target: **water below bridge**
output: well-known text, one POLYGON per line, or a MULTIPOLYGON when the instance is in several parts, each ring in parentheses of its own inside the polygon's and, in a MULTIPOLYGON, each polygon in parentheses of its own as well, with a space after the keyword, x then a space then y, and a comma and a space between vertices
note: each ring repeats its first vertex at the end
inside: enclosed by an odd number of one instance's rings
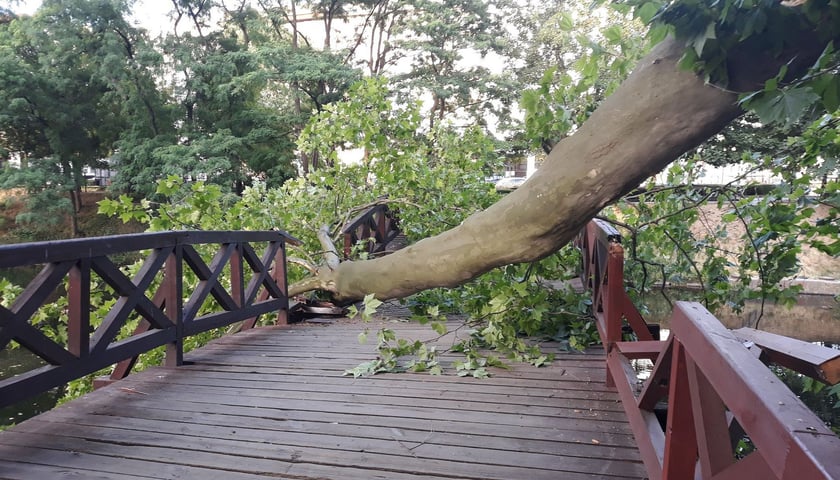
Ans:
MULTIPOLYGON (((725 307, 712 313, 728 328, 735 329, 746 327, 754 328, 806 341, 840 345, 840 303, 833 295, 823 295, 801 294, 796 305, 789 307, 767 302, 762 306, 760 301, 749 301, 739 313, 725 307)), ((662 294, 648 294, 643 301, 649 311, 645 317, 649 323, 659 323, 662 329, 667 329, 672 307, 662 294)), ((679 291, 669 291, 668 296, 671 301, 682 300, 697 300, 697 295, 691 292, 679 291)))

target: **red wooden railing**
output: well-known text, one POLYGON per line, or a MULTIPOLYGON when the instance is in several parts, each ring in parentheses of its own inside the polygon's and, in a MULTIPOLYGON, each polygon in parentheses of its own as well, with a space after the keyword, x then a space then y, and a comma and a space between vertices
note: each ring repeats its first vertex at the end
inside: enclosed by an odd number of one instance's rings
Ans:
POLYGON ((166 345, 166 365, 180 365, 183 361, 183 338, 212 329, 243 321, 243 328, 251 328, 261 314, 276 313, 278 322, 285 323, 288 306, 285 255, 285 244, 296 240, 282 232, 228 232, 193 231, 150 233, 0 246, 0 269, 43 264, 40 272, 16 299, 4 299, 0 307, 0 350, 7 349, 12 341, 44 360, 47 365, 0 381, 0 408, 117 363, 111 378, 118 379, 128 374, 141 353, 166 345), (55 301, 58 296, 66 296, 67 306, 57 321, 66 324, 66 340, 51 339, 32 319, 42 306, 55 301), (142 251, 145 258, 139 271, 130 279, 112 257, 142 251), (114 304, 97 319, 92 318, 91 292, 95 289, 110 290, 114 304), (184 275, 196 276, 199 284, 194 291, 184 291, 184 275), (199 253, 218 245, 209 262, 199 253), (266 245, 262 255, 257 255, 252 242, 266 245), (120 333, 125 327, 135 325, 133 334, 120 333))
POLYGON ((840 479, 840 439, 784 385, 763 362, 779 364, 829 383, 840 382, 840 352, 784 337, 748 329, 729 331, 699 303, 678 302, 670 320, 670 335, 666 341, 651 341, 645 324, 625 293, 623 282, 623 254, 618 233, 603 221, 592 221, 581 233, 576 242, 583 254, 585 283, 592 291, 594 311, 607 355, 607 382, 616 387, 632 428, 650 479, 840 479), (654 360, 654 366, 649 378, 641 381, 630 361, 642 358, 654 360), (739 459, 734 446, 745 435, 749 437, 756 450, 739 459), (623 341, 621 332, 626 323, 640 341, 623 341), (654 409, 668 412, 663 427, 654 409))
POLYGON ((369 254, 375 254, 384 252, 388 244, 395 239, 400 232, 395 217, 386 204, 375 204, 362 212, 343 226, 341 231, 344 239, 343 252, 345 260, 351 258, 354 246, 359 242, 365 242, 364 250, 369 254))

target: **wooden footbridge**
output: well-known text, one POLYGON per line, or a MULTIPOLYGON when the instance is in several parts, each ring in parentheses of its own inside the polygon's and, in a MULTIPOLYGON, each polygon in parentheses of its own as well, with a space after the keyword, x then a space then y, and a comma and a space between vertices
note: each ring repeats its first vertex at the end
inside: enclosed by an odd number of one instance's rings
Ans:
MULTIPOLYGON (((831 383, 840 381, 840 358, 836 352, 755 331, 729 332, 698 304, 678 304, 667 341, 657 341, 624 294, 619 236, 607 226, 593 222, 578 239, 585 258, 584 280, 593 292, 594 310, 605 346, 579 353, 564 353, 548 342, 543 348, 557 352, 557 361, 541 369, 517 365, 480 380, 455 375, 393 374, 359 378, 344 375, 344 370, 373 358, 376 346, 359 344, 355 337, 365 326, 352 321, 288 323, 284 245, 295 240, 281 232, 172 232, 0 246, 0 268, 39 264, 42 272, 13 299, 4 298, 0 307, 0 350, 14 344, 41 357, 45 366, 0 381, 0 407, 28 400, 32 395, 111 366, 111 374, 94 392, 0 432, 0 479, 202 479, 533 479, 840 478, 840 441, 777 380, 764 363, 781 364, 831 383), (184 354, 184 339, 235 324, 239 331, 184 354), (60 308, 65 335, 47 335, 38 313, 46 305, 60 308), (130 374, 139 354, 165 349, 165 365, 130 374), (643 358, 655 361, 649 381, 639 380, 630 360, 643 358), (143 267, 130 274, 115 261, 143 250, 143 267), (732 445, 747 434, 757 449, 737 459, 732 445), (108 308, 91 308, 93 294, 109 298, 108 308), (260 327, 257 319, 269 316, 273 325, 260 327), (638 341, 626 341, 628 328, 638 341)), ((428 329, 390 318, 378 318, 399 335, 446 345, 467 329, 451 323, 454 334, 437 340, 428 329)), ((359 220, 374 223, 369 231, 383 233, 374 216, 359 220)))

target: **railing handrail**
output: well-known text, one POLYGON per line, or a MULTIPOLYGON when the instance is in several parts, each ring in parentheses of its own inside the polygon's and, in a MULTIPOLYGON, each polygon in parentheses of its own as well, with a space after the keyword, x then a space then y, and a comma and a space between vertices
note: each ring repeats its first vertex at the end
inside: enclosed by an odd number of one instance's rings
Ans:
POLYGON ((625 315, 628 300, 623 285, 623 252, 617 238, 602 227, 603 222, 591 222, 582 232, 576 243, 582 250, 584 262, 584 286, 592 290, 593 308, 607 353, 607 382, 617 389, 651 480, 696 478, 715 479, 765 478, 770 479, 840 479, 840 440, 761 361, 776 362, 816 378, 832 381, 840 370, 840 356, 828 349, 770 334, 742 331, 740 336, 751 336, 755 341, 746 344, 697 302, 678 302, 671 319, 671 332, 667 341, 622 341, 614 339, 625 319, 638 332, 631 318, 625 315), (630 359, 646 358, 654 360, 653 371, 645 382, 639 380, 630 359), (749 437, 757 449, 740 460, 734 456, 735 443, 745 434, 749 437), (667 406, 666 425, 662 426, 654 410, 667 406))
POLYGON ((243 329, 252 327, 260 315, 277 312, 277 323, 286 323, 288 307, 285 245, 298 240, 280 231, 190 231, 149 233, 0 246, 3 267, 44 264, 42 270, 10 305, 0 305, 0 351, 13 341, 46 361, 46 366, 0 381, 0 408, 115 364, 113 380, 127 375, 139 355, 166 344, 166 365, 180 365, 183 360, 183 338, 212 329, 244 321, 243 329), (32 317, 58 290, 60 294, 66 281, 67 308, 60 317, 67 322, 67 343, 51 339, 30 322, 32 317), (95 277, 113 291, 115 301, 102 319, 92 319, 91 295, 95 277), (142 267, 130 278, 108 256, 136 251, 147 252, 142 267), (188 268, 199 279, 198 287, 185 293, 183 275, 188 268), (210 261, 206 261, 195 247, 202 245, 220 245, 210 261), (139 321, 133 335, 120 339, 120 332, 133 318, 139 321), (209 298, 216 302, 210 313, 202 312, 209 298), (259 256, 252 246, 254 242, 267 245, 259 256))
MULTIPOLYGON (((621 341, 623 333, 623 320, 627 321, 632 331, 639 340, 652 341, 654 338, 640 313, 628 296, 624 287, 624 273, 623 268, 624 260, 621 234, 606 221, 595 219, 587 224, 578 236, 575 242, 582 252, 582 267, 581 278, 584 288, 592 291, 592 310, 605 350, 609 351, 616 342, 621 341)), ((607 383, 612 387, 612 379, 608 376, 607 383)))
POLYGON ((0 268, 10 268, 98 256, 132 252, 150 249, 169 247, 181 244, 190 245, 214 243, 224 243, 235 235, 237 241, 252 242, 278 241, 282 238, 285 242, 294 245, 301 243, 298 239, 281 230, 259 231, 198 231, 183 230, 171 231, 139 233, 24 243, 0 245, 0 268))

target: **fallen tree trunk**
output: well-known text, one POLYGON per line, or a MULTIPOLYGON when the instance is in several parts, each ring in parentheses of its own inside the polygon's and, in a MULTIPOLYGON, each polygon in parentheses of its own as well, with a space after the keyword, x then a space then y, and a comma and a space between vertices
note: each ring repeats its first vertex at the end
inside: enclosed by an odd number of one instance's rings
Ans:
MULTIPOLYGON (((542 167, 521 187, 487 209, 471 216, 457 227, 384 257, 366 261, 344 262, 333 268, 322 268, 316 276, 291 287, 292 295, 315 289, 332 292, 336 300, 352 301, 371 293, 381 300, 402 297, 430 288, 457 286, 497 266, 533 261, 549 255, 570 241, 585 223, 606 206, 638 186, 641 182, 722 129, 728 123, 742 113, 734 93, 708 85, 696 74, 678 69, 677 64, 685 48, 680 42, 669 38, 653 49, 614 93, 605 100, 577 132, 557 144, 542 167)), ((742 85, 756 80, 739 78, 742 85)))

